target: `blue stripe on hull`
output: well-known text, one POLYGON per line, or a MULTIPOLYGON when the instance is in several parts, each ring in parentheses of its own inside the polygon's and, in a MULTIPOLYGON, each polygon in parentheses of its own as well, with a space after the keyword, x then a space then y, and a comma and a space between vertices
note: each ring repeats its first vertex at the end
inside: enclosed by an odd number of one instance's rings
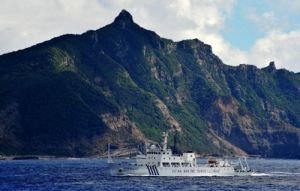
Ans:
POLYGON ((149 168, 149 166, 147 164, 146 166, 148 170, 149 175, 151 175, 149 168))
POLYGON ((151 166, 152 165, 146 165, 148 172, 150 176, 159 176, 159 173, 157 167, 155 165, 151 166))
POLYGON ((160 176, 159 175, 159 174, 158 170, 156 166, 154 166, 154 171, 155 169, 156 175, 160 176))
POLYGON ((152 165, 151 167, 150 165, 150 169, 152 173, 152 175, 156 175, 154 170, 152 165))
POLYGON ((156 176, 159 175, 157 173, 156 166, 153 166, 153 170, 156 176))
POLYGON ((150 176, 154 175, 153 171, 151 167, 151 166, 146 165, 150 176))
POLYGON ((153 167, 154 166, 151 166, 151 170, 152 170, 154 177, 156 175, 155 171, 153 167))

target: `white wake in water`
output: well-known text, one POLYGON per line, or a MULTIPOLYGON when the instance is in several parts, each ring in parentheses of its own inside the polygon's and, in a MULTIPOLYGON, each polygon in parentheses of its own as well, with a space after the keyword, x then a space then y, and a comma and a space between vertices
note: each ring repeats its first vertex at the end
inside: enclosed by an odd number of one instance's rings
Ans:
POLYGON ((271 174, 263 173, 252 173, 251 176, 273 176, 271 174))
POLYGON ((252 176, 300 176, 300 173, 292 172, 270 172, 268 173, 254 173, 250 175, 252 176))
POLYGON ((296 172, 283 172, 278 171, 274 172, 272 172, 270 173, 274 176, 300 176, 300 173, 296 172))

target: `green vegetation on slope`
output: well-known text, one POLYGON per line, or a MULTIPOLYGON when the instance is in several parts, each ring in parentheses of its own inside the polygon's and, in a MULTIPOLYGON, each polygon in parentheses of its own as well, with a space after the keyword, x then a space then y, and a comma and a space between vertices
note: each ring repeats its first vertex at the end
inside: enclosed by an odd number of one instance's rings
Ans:
POLYGON ((128 144, 128 140, 138 140, 139 130, 146 138, 157 142, 161 141, 161 132, 171 130, 171 137, 176 134, 180 149, 185 150, 191 149, 208 154, 231 154, 235 146, 250 154, 259 154, 264 156, 300 158, 299 148, 300 126, 300 75, 284 70, 277 70, 273 64, 261 70, 253 66, 242 65, 235 67, 224 65, 220 59, 212 53, 211 47, 196 39, 177 42, 161 38, 153 32, 143 29, 133 22, 130 14, 123 11, 113 23, 95 31, 89 31, 81 35, 65 35, 23 50, 0 56, 0 154, 45 154, 71 156, 86 156, 101 152, 109 140, 121 146, 128 144), (158 98, 165 105, 171 117, 156 106, 158 98), (170 119, 178 122, 182 131, 176 133, 170 119), (129 123, 138 126, 137 131, 129 123), (112 116, 104 121, 103 116, 112 116))

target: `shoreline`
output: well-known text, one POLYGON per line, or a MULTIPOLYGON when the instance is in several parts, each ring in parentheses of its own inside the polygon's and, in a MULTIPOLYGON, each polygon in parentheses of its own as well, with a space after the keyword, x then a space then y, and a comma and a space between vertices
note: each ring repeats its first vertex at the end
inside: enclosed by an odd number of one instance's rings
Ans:
MULTIPOLYGON (((107 159, 107 156, 105 155, 90 156, 80 157, 57 156, 49 155, 11 155, 7 156, 3 155, 0 155, 0 161, 22 160, 75 160, 94 159, 107 159)), ((202 155, 197 155, 197 158, 203 159, 216 158, 227 158, 231 159, 236 158, 241 158, 245 157, 249 159, 262 159, 269 160, 267 159, 284 160, 300 160, 299 158, 277 158, 271 157, 271 158, 259 156, 258 155, 240 156, 222 156, 202 155)), ((123 154, 125 155, 112 155, 110 156, 114 159, 127 159, 132 157, 134 155, 123 154)))

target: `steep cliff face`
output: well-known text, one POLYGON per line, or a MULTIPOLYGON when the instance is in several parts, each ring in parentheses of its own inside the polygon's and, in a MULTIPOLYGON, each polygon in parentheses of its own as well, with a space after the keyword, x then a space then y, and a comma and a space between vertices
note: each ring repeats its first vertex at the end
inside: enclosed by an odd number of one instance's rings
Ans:
POLYGON ((300 75, 284 70, 277 70, 273 62, 269 67, 261 69, 248 65, 242 65, 235 67, 225 65, 212 51, 211 47, 196 39, 177 42, 159 37, 156 33, 142 28, 133 22, 132 16, 124 9, 112 23, 96 31, 88 31, 81 35, 64 35, 26 49, 0 56, 0 152, 4 154, 48 154, 74 156, 82 156, 104 153, 107 142, 113 143, 119 148, 141 148, 144 142, 159 141, 161 132, 167 131, 178 136, 178 142, 181 149, 189 148, 207 154, 256 154, 272 157, 300 158, 300 75))

